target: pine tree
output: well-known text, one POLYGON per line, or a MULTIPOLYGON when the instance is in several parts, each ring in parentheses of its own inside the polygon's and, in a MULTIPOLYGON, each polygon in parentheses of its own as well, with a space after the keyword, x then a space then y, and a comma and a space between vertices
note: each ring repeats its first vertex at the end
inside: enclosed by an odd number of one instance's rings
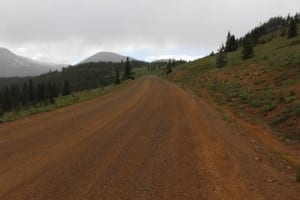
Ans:
POLYGON ((27 106, 29 101, 29 90, 28 86, 26 82, 24 82, 22 92, 22 104, 23 106, 27 106))
POLYGON ((238 42, 235 38, 235 36, 230 34, 230 32, 228 32, 227 37, 226 43, 225 46, 225 52, 231 52, 237 50, 238 46, 238 42))
POLYGON ((65 96, 70 94, 71 93, 70 86, 68 81, 65 81, 64 83, 62 95, 65 96))
POLYGON ((253 57, 253 42, 251 38, 249 37, 245 37, 243 41, 243 45, 242 56, 243 59, 247 59, 253 57))
POLYGON ((218 52, 216 56, 216 67, 220 68, 225 66, 226 65, 228 61, 227 56, 226 54, 224 45, 222 45, 218 52))
POLYGON ((116 85, 120 84, 120 72, 119 67, 116 67, 115 70, 116 74, 116 78, 115 83, 116 85))
POLYGON ((3 91, 4 90, 0 89, 0 116, 1 118, 4 114, 3 104, 4 102, 3 103, 4 96, 3 95, 3 91))
POLYGON ((53 88, 53 93, 55 98, 59 96, 59 92, 57 86, 55 82, 54 81, 52 86, 53 88))
POLYGON ((286 37, 291 38, 292 38, 296 36, 297 36, 297 28, 296 19, 291 18, 289 23, 288 32, 288 36, 286 37))
POLYGON ((42 82, 38 84, 37 87, 37 94, 36 99, 38 103, 44 102, 45 104, 47 103, 46 100, 45 86, 44 82, 42 82))
POLYGON ((129 62, 129 57, 127 57, 125 65, 124 78, 124 80, 129 79, 134 79, 133 74, 131 69, 130 60, 129 62))
POLYGON ((3 111, 7 111, 11 110, 12 106, 11 107, 12 103, 11 105, 11 99, 12 99, 10 94, 9 87, 6 87, 4 88, 2 94, 3 92, 3 106, 2 104, 3 111))
POLYGON ((32 80, 29 80, 28 92, 29 94, 29 100, 30 104, 34 104, 35 102, 35 90, 34 85, 32 80))
POLYGON ((234 35, 232 35, 230 40, 231 46, 231 51, 236 51, 238 48, 238 41, 236 40, 234 35))
POLYGON ((48 89, 47 87, 48 93, 47 91, 48 95, 48 100, 50 104, 56 103, 55 102, 55 98, 54 100, 55 96, 55 93, 53 83, 50 81, 48 81, 48 89))
MULTIPOLYGON (((1 118, 4 114, 4 112, 0 103, 0 116, 1 118)), ((0 122, 1 124, 1 120, 0 122)))
POLYGON ((20 90, 18 86, 18 85, 13 84, 10 89, 11 100, 12 108, 18 110, 20 107, 21 99, 21 95, 20 90))
POLYGON ((167 66, 166 74, 168 74, 172 72, 172 68, 173 64, 172 63, 170 58, 168 63, 167 66))
POLYGON ((224 52, 225 50, 225 52, 229 52, 231 47, 231 43, 230 45, 231 40, 231 36, 230 32, 228 32, 226 41, 225 46, 224 52))

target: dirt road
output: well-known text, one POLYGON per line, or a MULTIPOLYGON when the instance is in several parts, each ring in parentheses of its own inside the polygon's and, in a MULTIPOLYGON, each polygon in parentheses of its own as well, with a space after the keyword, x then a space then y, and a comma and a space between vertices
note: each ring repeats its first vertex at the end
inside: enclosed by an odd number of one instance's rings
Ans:
POLYGON ((280 158, 273 153, 268 152, 259 142, 249 140, 247 136, 241 136, 231 129, 218 113, 201 99, 197 99, 177 86, 156 77, 149 76, 133 81, 123 88, 110 94, 86 102, 47 113, 41 114, 14 122, 0 125, 0 199, 52 199, 162 199, 296 199, 300 197, 300 186, 295 181, 294 171, 280 158))

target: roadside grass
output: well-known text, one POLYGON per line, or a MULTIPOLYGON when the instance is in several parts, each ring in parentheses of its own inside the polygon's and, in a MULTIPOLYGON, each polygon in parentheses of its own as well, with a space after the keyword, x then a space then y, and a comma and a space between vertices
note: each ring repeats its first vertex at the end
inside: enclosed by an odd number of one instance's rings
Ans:
POLYGON ((40 104, 35 106, 31 106, 26 108, 21 108, 18 110, 13 111, 5 113, 4 114, 0 119, 1 122, 6 122, 13 121, 15 120, 24 118, 32 115, 44 112, 48 112, 53 110, 82 102, 93 99, 93 98, 104 95, 124 86, 129 81, 126 81, 119 85, 111 85, 103 88, 99 88, 85 91, 75 92, 67 96, 60 96, 55 99, 55 103, 46 105, 44 104, 40 104))
POLYGON ((243 104, 247 105, 254 108, 258 108, 262 107, 261 112, 264 113, 269 112, 275 109, 280 101, 275 95, 272 88, 267 88, 262 91, 257 91, 247 88, 243 88, 238 82, 234 82, 218 80, 216 77, 211 82, 207 84, 209 92, 214 96, 216 103, 221 104, 229 103, 233 101, 243 104), (225 97, 223 97, 217 94, 221 94, 225 97))

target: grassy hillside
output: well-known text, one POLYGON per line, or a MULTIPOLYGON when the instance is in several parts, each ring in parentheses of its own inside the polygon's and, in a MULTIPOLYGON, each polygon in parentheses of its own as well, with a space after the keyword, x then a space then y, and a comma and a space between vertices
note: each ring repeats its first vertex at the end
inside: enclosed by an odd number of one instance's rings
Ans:
POLYGON ((300 140, 300 34, 296 37, 289 39, 280 35, 281 29, 263 36, 261 39, 263 42, 255 46, 254 51, 254 57, 246 60, 242 60, 242 51, 240 47, 236 52, 227 53, 229 63, 223 68, 215 68, 215 56, 209 56, 187 64, 177 67, 169 78, 175 81, 184 87, 191 89, 195 94, 204 96, 206 95, 213 98, 215 102, 231 109, 241 116, 265 122, 271 127, 277 131, 284 140, 300 140))

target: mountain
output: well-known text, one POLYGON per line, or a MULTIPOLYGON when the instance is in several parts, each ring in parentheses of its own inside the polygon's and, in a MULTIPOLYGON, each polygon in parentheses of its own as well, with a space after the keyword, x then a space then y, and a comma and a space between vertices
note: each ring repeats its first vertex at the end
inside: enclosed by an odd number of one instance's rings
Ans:
POLYGON ((173 59, 170 59, 172 58, 168 59, 167 58, 165 59, 160 59, 152 61, 152 63, 168 63, 169 61, 173 62, 177 60, 173 59))
POLYGON ((43 73, 47 72, 51 69, 52 70, 60 69, 62 66, 56 64, 39 62, 29 58, 24 57, 17 55, 5 48, 0 48, 0 77, 15 77, 34 76, 39 75, 43 73))
MULTIPOLYGON (((116 53, 110 52, 99 52, 87 58, 80 62, 81 63, 98 62, 108 62, 119 63, 123 61, 126 61, 127 57, 116 53)), ((130 58, 130 60, 134 60, 136 59, 130 58)))

